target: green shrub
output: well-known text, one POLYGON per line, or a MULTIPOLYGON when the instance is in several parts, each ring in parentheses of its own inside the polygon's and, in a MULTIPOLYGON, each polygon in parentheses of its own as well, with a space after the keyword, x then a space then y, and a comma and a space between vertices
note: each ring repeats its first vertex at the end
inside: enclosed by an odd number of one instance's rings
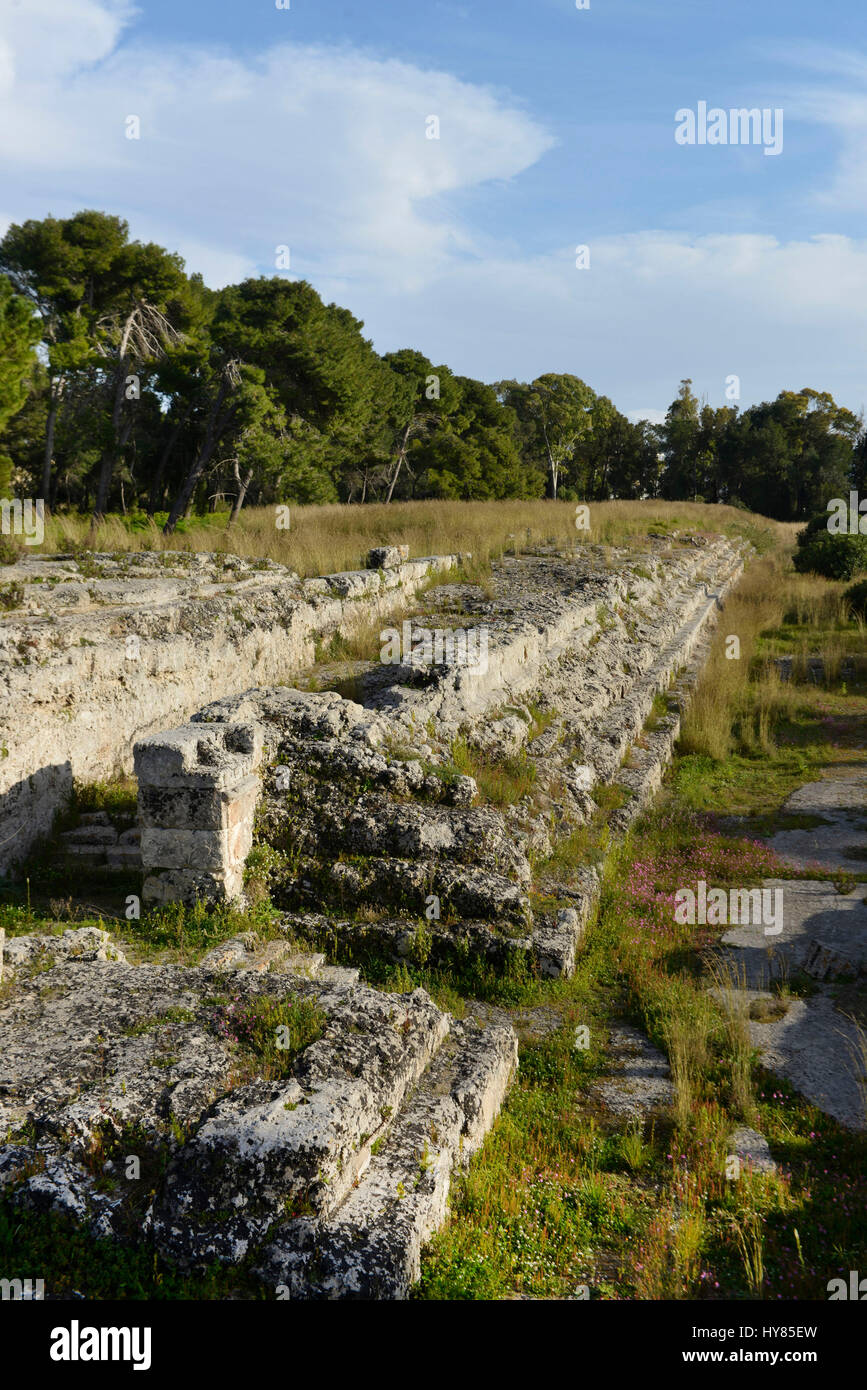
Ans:
POLYGON ((24 585, 18 581, 0 585, 0 610, 10 610, 22 606, 24 601, 24 585))
POLYGON ((848 604, 853 614, 867 620, 867 580, 862 580, 845 591, 844 599, 848 604))
POLYGON ((817 573, 831 580, 848 580, 856 574, 867 570, 867 535, 832 534, 825 530, 802 532, 798 539, 798 548, 794 556, 794 567, 800 573, 817 573))
POLYGON ((797 547, 804 547, 818 533, 828 533, 828 524, 830 517, 830 513, 819 513, 810 518, 803 529, 799 533, 797 539, 797 547))
POLYGON ((24 555, 25 549, 23 544, 0 532, 0 565, 11 565, 17 563, 24 555))

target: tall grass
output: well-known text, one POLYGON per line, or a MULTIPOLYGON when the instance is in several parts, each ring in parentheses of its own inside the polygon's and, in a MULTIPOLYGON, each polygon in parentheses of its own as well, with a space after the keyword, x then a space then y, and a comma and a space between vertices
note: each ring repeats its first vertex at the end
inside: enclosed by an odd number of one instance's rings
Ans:
POLYGON ((701 1092, 703 1079, 708 1063, 708 1037, 710 1024, 705 1010, 683 1006, 684 1001, 673 992, 671 1013, 662 1023, 675 1091, 674 1112, 677 1129, 684 1132, 689 1130, 701 1092))
POLYGON ((709 658, 694 696, 683 720, 680 742, 681 752, 701 754, 722 762, 731 753, 733 744, 733 716, 746 690, 750 669, 762 631, 782 622, 783 612, 780 596, 781 560, 777 555, 770 555, 757 560, 747 571, 728 599, 712 643, 709 658), (730 638, 737 638, 739 649, 737 656, 731 655, 730 638))
POLYGON ((680 752, 704 755, 722 763, 734 750, 736 741, 743 752, 769 755, 775 752, 773 730, 776 723, 791 712, 796 699, 795 684, 811 679, 810 657, 822 656, 824 685, 831 686, 840 681, 844 659, 854 659, 856 675, 865 663, 858 649, 861 628, 855 627, 843 594, 844 586, 813 575, 796 575, 789 569, 786 555, 779 551, 760 558, 749 568, 729 597, 712 643, 708 661, 682 724, 680 752), (781 650, 792 655, 791 680, 783 681, 774 656, 781 650), (782 634, 783 624, 794 625, 794 651, 791 631, 782 634), (731 637, 739 642, 738 656, 732 656, 731 637))
POLYGON ((792 528, 735 508, 712 504, 615 501, 590 504, 590 530, 575 530, 575 503, 544 500, 510 500, 491 502, 429 500, 388 504, 305 506, 291 507, 289 529, 277 529, 277 507, 257 507, 244 511, 231 531, 227 531, 227 512, 187 520, 176 534, 165 537, 157 524, 141 517, 108 516, 91 536, 89 517, 57 512, 47 517, 44 553, 85 548, 98 551, 181 550, 230 552, 246 558, 269 558, 310 576, 357 568, 372 545, 409 544, 411 556, 468 551, 483 562, 510 550, 552 543, 572 550, 588 544, 619 545, 653 533, 726 530, 749 537, 760 549, 776 545, 792 528))
POLYGON ((803 574, 791 573, 786 578, 784 606, 784 622, 799 626, 828 628, 843 627, 850 619, 849 603, 844 598, 847 583, 826 580, 814 574, 803 574))
POLYGON ((783 681, 778 669, 772 666, 762 670, 751 685, 749 706, 742 702, 737 728, 740 746, 746 753, 772 756, 777 750, 774 734, 774 730, 779 720, 791 713, 797 698, 796 688, 791 681, 783 681))
POLYGON ((730 1090, 729 1101, 731 1110, 749 1122, 754 1116, 756 1107, 752 1081, 753 1049, 750 1031, 750 1005, 744 966, 727 957, 710 957, 707 962, 723 1016, 730 1090))
POLYGON ((867 1033, 857 1018, 848 1015, 855 1028, 855 1042, 849 1044, 850 1058, 850 1070, 853 1075, 858 1086, 864 1120, 867 1125, 867 1033))
POLYGON ((765 1270, 764 1265, 764 1229, 761 1213, 754 1210, 743 1213, 733 1221, 734 1232, 740 1253, 749 1291, 754 1299, 761 1299, 764 1295, 765 1270))

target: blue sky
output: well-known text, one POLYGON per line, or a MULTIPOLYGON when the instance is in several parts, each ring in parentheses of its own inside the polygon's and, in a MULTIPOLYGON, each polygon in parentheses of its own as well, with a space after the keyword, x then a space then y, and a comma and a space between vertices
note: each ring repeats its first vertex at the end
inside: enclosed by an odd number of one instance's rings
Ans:
POLYGON ((291 271, 359 316, 380 352, 409 345, 483 380, 571 370, 630 414, 659 417, 686 375, 712 404, 724 404, 726 377, 739 376, 742 406, 804 384, 827 389, 856 412, 866 403, 867 13, 849 0, 594 0, 582 11, 570 0, 364 0, 294 0, 283 10, 269 0, 139 0, 0 0, 0 228, 10 221, 96 206, 128 217, 132 234, 176 249, 214 285, 275 269, 276 247, 290 246, 291 271), (674 138, 676 110, 713 106, 783 109, 784 143, 775 158, 756 146, 682 146, 674 138), (440 140, 424 137, 429 115, 440 118, 440 140), (575 268, 578 244, 590 247, 589 269, 575 268), (126 119, 139 116, 140 140, 126 139, 126 119))

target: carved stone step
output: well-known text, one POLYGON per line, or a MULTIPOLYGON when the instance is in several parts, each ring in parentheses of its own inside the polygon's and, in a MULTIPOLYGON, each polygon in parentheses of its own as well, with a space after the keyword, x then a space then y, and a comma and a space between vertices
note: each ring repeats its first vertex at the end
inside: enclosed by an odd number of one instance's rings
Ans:
POLYGON ((403 1299, 419 1276, 421 1248, 445 1218, 450 1180, 455 1167, 465 1164, 481 1143, 496 1114, 517 1065, 517 1039, 511 1027, 481 1026, 473 1020, 453 1024, 449 1035, 395 1121, 387 1138, 337 1212, 325 1218, 299 1217, 279 1225, 256 1273, 282 1296, 303 1299, 403 1299))
MULTIPOLYGON (((240 1262, 248 1254, 267 1262, 273 1232, 311 1216, 327 1230, 339 1222, 341 1248, 371 1249, 372 1289, 400 1298, 417 1272, 420 1245, 443 1217, 450 1169, 475 1149, 494 1119, 515 1066, 517 1044, 513 1029, 457 1023, 421 990, 406 994, 380 992, 358 983, 356 970, 323 966, 321 954, 300 958, 284 943, 238 938, 211 952, 208 966, 130 965, 102 931, 84 927, 60 934, 18 936, 6 943, 6 978, 0 1013, 0 1139, 28 1119, 27 1132, 0 1146, 0 1183, 20 1207, 66 1212, 99 1237, 149 1241, 184 1267, 240 1262), (143 1215, 126 1168, 130 1154, 153 1166, 154 1202, 143 1215), (281 1042, 269 1043, 270 1019, 295 1018, 298 1051, 274 1070, 281 1042), (406 1188, 411 1198, 392 1228, 384 1225, 397 1184, 406 1188), (91 1163, 97 1142, 107 1157, 98 1183, 91 1163), (434 1178, 428 1181, 424 1144, 436 1153, 434 1178)), ((292 1278, 318 1297, 317 1271, 307 1266, 292 1278)))

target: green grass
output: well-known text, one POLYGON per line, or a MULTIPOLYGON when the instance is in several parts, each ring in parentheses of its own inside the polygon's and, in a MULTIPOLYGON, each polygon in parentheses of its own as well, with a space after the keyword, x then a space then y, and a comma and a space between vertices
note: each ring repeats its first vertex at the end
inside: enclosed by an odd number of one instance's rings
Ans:
POLYGON ((585 1284, 591 1297, 747 1298, 752 1294, 749 1255, 752 1213, 759 1210, 765 1235, 761 1249, 765 1297, 823 1297, 827 1279, 867 1263, 867 1226, 859 1212, 867 1191, 867 1139, 848 1133, 750 1062, 750 1120, 767 1135, 785 1170, 782 1178, 743 1177, 735 1184, 725 1178, 727 1135, 744 1118, 738 1088, 738 1055, 718 1009, 702 987, 702 951, 706 942, 690 927, 679 937, 672 929, 668 898, 675 884, 705 871, 714 882, 744 880, 744 844, 697 827, 694 817, 669 805, 641 821, 631 840, 609 866, 600 912, 573 980, 537 985, 527 993, 560 1013, 563 1022, 556 1036, 522 1047, 519 1077, 482 1152, 452 1190, 452 1221, 430 1243, 416 1297, 442 1299, 573 1296, 585 1284), (651 1125, 626 1124, 602 1108, 592 1090, 604 1062, 606 1027, 623 1016, 632 1019, 671 1055, 677 1079, 688 1081, 689 1107, 678 1127, 676 1107, 651 1125), (576 1052, 572 1042, 577 1022, 589 1025, 590 1049, 576 1052), (799 1231, 800 1257, 794 1251, 792 1230, 799 1231))
POLYGON ((83 1294, 87 1299, 174 1300, 263 1299, 269 1296, 264 1286, 250 1275, 246 1266, 228 1268, 215 1262, 204 1274, 192 1275, 160 1257, 148 1245, 127 1245, 110 1239, 93 1239, 82 1226, 65 1216, 17 1210, 8 1196, 0 1198, 0 1265, 6 1278, 44 1278, 46 1297, 68 1299, 83 1294))
POLYGON ((266 899, 257 905, 243 910, 227 905, 199 902, 192 906, 176 903, 148 911, 137 921, 74 910, 71 920, 58 921, 49 906, 13 901, 0 902, 0 925, 10 937, 33 932, 56 935, 81 926, 94 926, 110 930, 115 941, 133 962, 155 961, 195 965, 209 949, 232 937, 251 930, 262 940, 287 939, 279 924, 279 914, 266 899))
POLYGON ((222 1009, 221 1023, 230 1039, 234 1040, 246 1056, 244 1068, 250 1078, 282 1079, 291 1075, 293 1063, 298 1054, 321 1037, 325 1031, 326 1015, 313 1001, 302 999, 288 1000, 266 996, 258 996, 242 1001, 232 1002, 222 1009))
POLYGON ((23 583, 16 581, 0 585, 0 611, 11 611, 21 607, 25 598, 25 588, 23 583))
POLYGON ((433 769, 446 780, 459 775, 469 775, 477 781, 480 801, 498 807, 513 805, 532 793, 536 780, 536 768, 524 749, 514 755, 498 756, 475 749, 461 736, 452 742, 449 762, 433 769))
POLYGON ((668 697, 662 693, 657 693, 654 697, 651 712, 645 721, 644 725, 644 729, 648 731, 653 731, 658 727, 662 719, 666 717, 670 712, 668 697))
POLYGON ((144 913, 139 921, 126 924, 115 935, 125 950, 128 946, 136 959, 196 964, 203 954, 221 942, 247 931, 254 931, 263 940, 282 938, 275 911, 268 902, 243 910, 224 904, 208 904, 200 901, 192 906, 174 903, 144 913))
MULTIPOLYGON (((735 752, 722 760, 688 753, 675 758, 659 799, 607 861, 602 898, 572 980, 528 985, 525 993, 560 1014, 563 1024, 555 1036, 522 1046, 519 1077, 482 1151, 452 1189, 450 1222, 428 1246, 416 1297, 428 1299, 555 1298, 579 1297, 582 1284, 593 1298, 825 1299, 827 1280, 867 1266, 867 1135, 846 1131, 760 1067, 738 1025, 708 996, 705 951, 720 929, 675 927, 671 905, 674 890, 701 877, 720 885, 760 882, 762 877, 794 875, 753 838, 783 828, 807 828, 821 818, 788 815, 781 806, 793 789, 829 769, 867 763, 867 699, 861 690, 801 688, 775 708, 768 752, 745 752, 738 732, 754 715, 763 692, 746 688, 731 711, 735 752), (592 1087, 604 1064, 606 1026, 624 1017, 638 1024, 670 1057, 677 1091, 675 1105, 653 1122, 626 1124, 601 1107, 592 1087), (728 1134, 746 1118, 766 1136, 782 1170, 775 1176, 725 1177, 728 1134), (590 1026, 590 1048, 576 1054, 571 1042, 577 1021, 590 1026), (743 816, 736 829, 720 833, 720 817, 743 816)), ((584 827, 559 843, 548 866, 563 875, 597 851, 599 827, 584 827)), ((867 992, 855 984, 837 987, 839 1006, 867 1021, 867 992)), ((792 980, 767 1007, 777 1012, 816 984, 792 980)), ((852 878, 826 873, 845 892, 852 878)))
POLYGON ((123 1030, 123 1036, 140 1036, 174 1023, 189 1022, 195 1021, 196 1015, 189 1010, 181 1008, 172 1008, 161 1014, 140 1020, 135 1024, 123 1030))

